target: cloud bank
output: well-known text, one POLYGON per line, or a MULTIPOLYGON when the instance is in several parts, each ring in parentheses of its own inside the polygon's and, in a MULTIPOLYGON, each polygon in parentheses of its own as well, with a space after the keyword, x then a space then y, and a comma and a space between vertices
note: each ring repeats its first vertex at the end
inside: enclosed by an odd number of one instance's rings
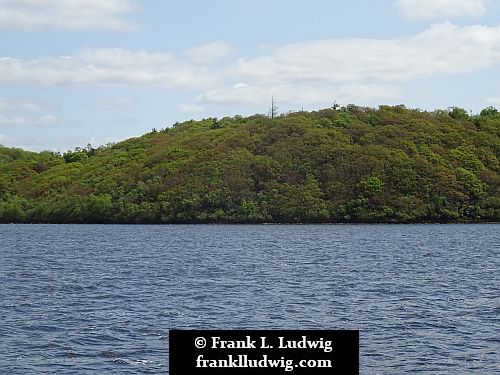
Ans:
POLYGON ((38 117, 21 115, 5 115, 0 113, 0 126, 52 126, 58 124, 58 118, 53 115, 46 115, 38 117))
POLYGON ((135 3, 130 0, 0 0, 0 28, 30 31, 49 29, 96 29, 119 30, 130 30, 135 28, 122 17, 135 8, 135 3))
POLYGON ((437 76, 465 74, 489 68, 500 63, 500 26, 486 26, 478 25, 461 27, 448 22, 435 24, 417 35, 382 40, 378 39, 332 39, 282 45, 265 54, 252 57, 235 57, 231 47, 220 41, 214 42, 176 53, 121 49, 86 49, 73 56, 32 59, 0 58, 0 83, 48 86, 66 85, 75 86, 119 86, 160 87, 179 90, 190 90, 193 94, 193 102, 181 105, 184 111, 200 111, 205 104, 263 104, 273 94, 283 101, 300 104, 308 103, 321 105, 336 100, 358 102, 381 100, 399 97, 401 84, 437 76))
POLYGON ((198 88, 206 84, 212 78, 205 71, 204 66, 194 64, 168 53, 151 53, 140 50, 117 49, 87 49, 74 56, 65 56, 54 58, 44 58, 29 60, 10 58, 0 58, 0 83, 12 83, 51 86, 64 85, 105 85, 109 86, 126 85, 154 86, 165 87, 198 88))

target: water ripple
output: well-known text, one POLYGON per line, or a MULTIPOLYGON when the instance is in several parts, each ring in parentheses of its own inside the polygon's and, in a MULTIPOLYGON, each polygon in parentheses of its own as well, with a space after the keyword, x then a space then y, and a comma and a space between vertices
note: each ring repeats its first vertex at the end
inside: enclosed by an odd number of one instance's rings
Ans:
POLYGON ((360 329, 361 374, 491 374, 500 372, 500 287, 499 225, 338 225, 184 226, 0 225, 0 369, 9 374, 164 374, 168 372, 168 330, 176 328, 220 329, 360 329))

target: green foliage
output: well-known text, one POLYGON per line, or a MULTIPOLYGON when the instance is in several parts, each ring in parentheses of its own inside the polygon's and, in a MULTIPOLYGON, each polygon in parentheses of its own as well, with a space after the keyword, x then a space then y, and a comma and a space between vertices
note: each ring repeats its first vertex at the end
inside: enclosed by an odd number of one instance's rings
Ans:
POLYGON ((76 151, 74 152, 68 152, 64 154, 64 161, 67 163, 81 162, 87 159, 88 159, 88 154, 82 151, 76 151))
POLYGON ((22 222, 25 217, 25 213, 22 202, 18 197, 14 197, 5 202, 0 201, 0 222, 6 223, 15 222, 22 222))
POLYGON ((497 109, 492 106, 488 106, 490 107, 485 108, 480 112, 480 116, 494 116, 498 114, 499 112, 497 109))
POLYGON ((78 148, 63 155, 49 152, 36 153, 0 146, 0 222, 109 223, 208 223, 311 222, 361 222, 498 221, 500 217, 500 115, 494 107, 486 108, 474 117, 461 108, 429 112, 399 106, 381 106, 377 109, 349 105, 340 109, 331 108, 309 113, 302 111, 272 118, 262 115, 212 118, 175 124, 172 128, 150 132, 144 136, 97 148, 78 148))
POLYGON ((377 195, 381 193, 382 191, 383 183, 379 177, 373 176, 367 176, 369 177, 365 177, 360 181, 359 186, 361 191, 361 195, 362 195, 366 197, 372 197, 377 195))
POLYGON ((470 117, 465 109, 456 107, 452 107, 449 111, 449 116, 454 119, 458 120, 467 119, 470 117))

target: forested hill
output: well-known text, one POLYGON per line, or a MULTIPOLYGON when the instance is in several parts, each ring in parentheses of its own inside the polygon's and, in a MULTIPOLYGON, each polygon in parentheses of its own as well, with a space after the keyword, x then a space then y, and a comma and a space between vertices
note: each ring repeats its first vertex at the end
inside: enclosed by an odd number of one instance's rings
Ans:
POLYGON ((105 147, 79 149, 62 155, 50 152, 35 153, 0 146, 0 222, 101 223, 247 223, 270 222, 447 222, 500 221, 500 113, 491 107, 474 116, 459 108, 431 112, 409 109, 403 106, 381 106, 378 110, 350 105, 339 109, 327 109, 314 112, 298 112, 272 118, 263 115, 190 121, 105 147))

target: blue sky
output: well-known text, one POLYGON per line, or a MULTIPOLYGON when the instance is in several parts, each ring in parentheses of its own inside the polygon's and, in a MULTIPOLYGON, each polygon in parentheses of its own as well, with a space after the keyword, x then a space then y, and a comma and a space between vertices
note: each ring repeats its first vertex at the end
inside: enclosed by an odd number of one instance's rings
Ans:
POLYGON ((500 107, 500 0, 394 0, 358 1, 310 0, 306 2, 293 2, 282 0, 167 0, 0 0, 0 144, 37 151, 48 150, 64 151, 90 143, 94 146, 118 141, 189 119, 267 113, 273 95, 281 112, 299 109, 313 110, 331 106, 335 100, 342 105, 351 103, 376 107, 381 104, 400 104, 429 110, 457 106, 476 112, 487 106, 500 107))

